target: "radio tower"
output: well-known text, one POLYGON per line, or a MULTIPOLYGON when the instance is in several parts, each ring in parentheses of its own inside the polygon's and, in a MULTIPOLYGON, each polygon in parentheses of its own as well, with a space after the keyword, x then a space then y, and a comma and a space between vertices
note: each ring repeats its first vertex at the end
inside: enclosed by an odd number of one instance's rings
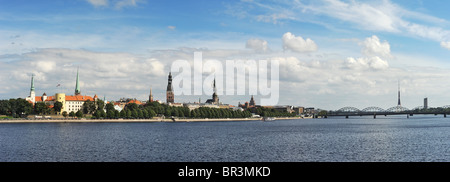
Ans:
POLYGON ((401 106, 400 93, 400 83, 398 80, 398 106, 401 106))

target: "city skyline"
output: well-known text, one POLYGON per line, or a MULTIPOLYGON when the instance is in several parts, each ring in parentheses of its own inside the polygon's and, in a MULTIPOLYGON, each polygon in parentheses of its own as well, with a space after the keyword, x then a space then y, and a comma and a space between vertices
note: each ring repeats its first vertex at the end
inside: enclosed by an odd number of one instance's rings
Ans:
MULTIPOLYGON (((450 77, 447 73, 450 66, 448 59, 450 52, 450 15, 445 9, 450 2, 434 1, 351 1, 339 0, 305 1, 200 1, 181 2, 177 1, 123 0, 79 0, 75 1, 44 1, 40 2, 20 1, 1 1, 0 14, 0 42, 0 69, 1 85, 0 99, 25 98, 28 94, 31 75, 35 74, 36 94, 64 92, 73 93, 75 69, 80 68, 80 84, 83 95, 105 95, 108 100, 117 100, 125 95, 145 101, 149 96, 149 91, 152 87, 155 100, 166 100, 167 74, 173 61, 181 59, 192 61, 195 52, 202 52, 204 60, 276 60, 280 61, 280 96, 278 105, 292 105, 334 110, 347 106, 362 108, 373 106, 387 108, 397 105, 397 84, 401 84, 401 105, 410 109, 423 104, 423 98, 428 98, 429 107, 450 106, 450 85, 444 84, 450 77)), ((249 100, 251 94, 228 96, 219 95, 221 101, 232 105, 249 100)), ((211 95, 201 96, 176 96, 176 102, 190 102, 209 99, 211 95)), ((254 95, 257 102, 262 96, 254 95)), ((204 71, 205 76, 211 72, 204 71)))

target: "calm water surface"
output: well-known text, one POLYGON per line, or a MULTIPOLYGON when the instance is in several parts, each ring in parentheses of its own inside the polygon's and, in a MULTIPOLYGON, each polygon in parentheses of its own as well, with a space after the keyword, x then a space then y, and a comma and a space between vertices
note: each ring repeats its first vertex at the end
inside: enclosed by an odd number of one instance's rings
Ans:
POLYGON ((158 161, 193 162, 200 161, 222 161, 226 162, 245 161, 275 162, 280 161, 400 161, 450 161, 450 118, 444 118, 440 116, 416 116, 409 118, 397 116, 375 118, 365 117, 297 120, 279 120, 272 122, 249 121, 235 122, 201 122, 179 123, 52 123, 0 124, 0 161, 158 161))

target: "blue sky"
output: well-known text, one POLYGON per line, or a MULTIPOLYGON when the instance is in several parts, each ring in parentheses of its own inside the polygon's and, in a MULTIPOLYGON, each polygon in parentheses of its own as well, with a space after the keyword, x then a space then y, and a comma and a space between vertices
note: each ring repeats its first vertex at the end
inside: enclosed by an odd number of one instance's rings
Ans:
MULTIPOLYGON (((36 74, 36 90, 38 95, 43 93, 52 94, 59 91, 73 92, 76 67, 81 67, 82 93, 89 95, 97 94, 115 100, 121 97, 133 97, 146 100, 151 85, 156 98, 165 100, 166 77, 172 62, 178 59, 193 60, 193 51, 202 51, 205 59, 216 59, 222 61, 229 59, 276 59, 280 61, 280 95, 289 96, 280 98, 279 104, 336 109, 347 106, 362 108, 373 106, 388 108, 396 105, 398 80, 402 85, 402 104, 410 109, 422 105, 424 97, 428 97, 430 105, 435 107, 450 105, 449 87, 445 83, 450 77, 447 72, 450 67, 450 15, 446 8, 450 5, 448 1, 430 0, 372 1, 329 0, 265 1, 249 0, 221 1, 195 0, 189 1, 111 0, 12 1, 0 0, 0 88, 0 99, 28 97, 30 76, 36 74), (55 88, 56 83, 62 83, 63 88, 55 88)), ((221 97, 222 102, 234 104, 250 100, 248 96, 221 97)), ((177 96, 179 102, 197 101, 199 96, 177 96)), ((211 96, 203 95, 201 100, 205 100, 211 96)))

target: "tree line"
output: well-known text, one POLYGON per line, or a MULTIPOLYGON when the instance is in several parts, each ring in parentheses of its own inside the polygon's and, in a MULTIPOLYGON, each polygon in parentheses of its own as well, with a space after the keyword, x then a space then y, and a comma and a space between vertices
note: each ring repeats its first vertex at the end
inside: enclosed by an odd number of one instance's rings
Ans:
MULTIPOLYGON (((120 112, 116 110, 111 102, 106 104, 100 99, 96 101, 85 101, 80 110, 76 112, 73 111, 69 112, 63 111, 61 114, 65 117, 76 117, 81 118, 87 115, 91 115, 91 118, 98 119, 116 119, 120 118, 127 119, 149 119, 157 116, 187 118, 244 118, 251 117, 253 112, 263 117, 290 117, 295 116, 295 113, 289 113, 285 111, 278 111, 272 108, 266 108, 262 107, 254 108, 249 108, 243 111, 239 110, 216 108, 202 107, 191 110, 187 107, 176 107, 158 103, 159 102, 153 102, 142 105, 139 105, 135 103, 128 103, 120 112)), ((0 100, 0 115, 5 115, 17 118, 22 117, 26 117, 31 114, 44 115, 52 115, 60 112, 62 108, 62 103, 56 101, 51 108, 49 104, 50 103, 38 102, 34 106, 24 99, 18 98, 19 99, 0 100)))
POLYGON ((4 115, 11 116, 15 118, 24 117, 26 117, 34 112, 35 112, 32 104, 25 100, 26 99, 16 98, 18 99, 0 100, 0 115, 4 115))
POLYGON ((82 109, 84 114, 92 114, 92 118, 101 119, 101 118, 108 119, 116 119, 120 118, 127 119, 148 119, 152 118, 156 116, 163 117, 194 118, 241 118, 250 117, 253 115, 248 111, 239 111, 241 110, 234 111, 230 109, 225 109, 202 107, 192 110, 187 107, 179 107, 169 106, 165 104, 161 104, 157 102, 148 103, 144 105, 139 105, 135 103, 130 103, 126 104, 124 108, 120 112, 114 109, 113 103, 109 103, 104 106, 104 111, 101 104, 98 104, 96 109, 92 109, 91 103, 86 102, 82 109))
POLYGON ((296 115, 296 113, 290 113, 286 111, 288 110, 280 111, 273 108, 263 107, 254 107, 246 109, 251 112, 261 116, 262 117, 295 117, 296 115))

